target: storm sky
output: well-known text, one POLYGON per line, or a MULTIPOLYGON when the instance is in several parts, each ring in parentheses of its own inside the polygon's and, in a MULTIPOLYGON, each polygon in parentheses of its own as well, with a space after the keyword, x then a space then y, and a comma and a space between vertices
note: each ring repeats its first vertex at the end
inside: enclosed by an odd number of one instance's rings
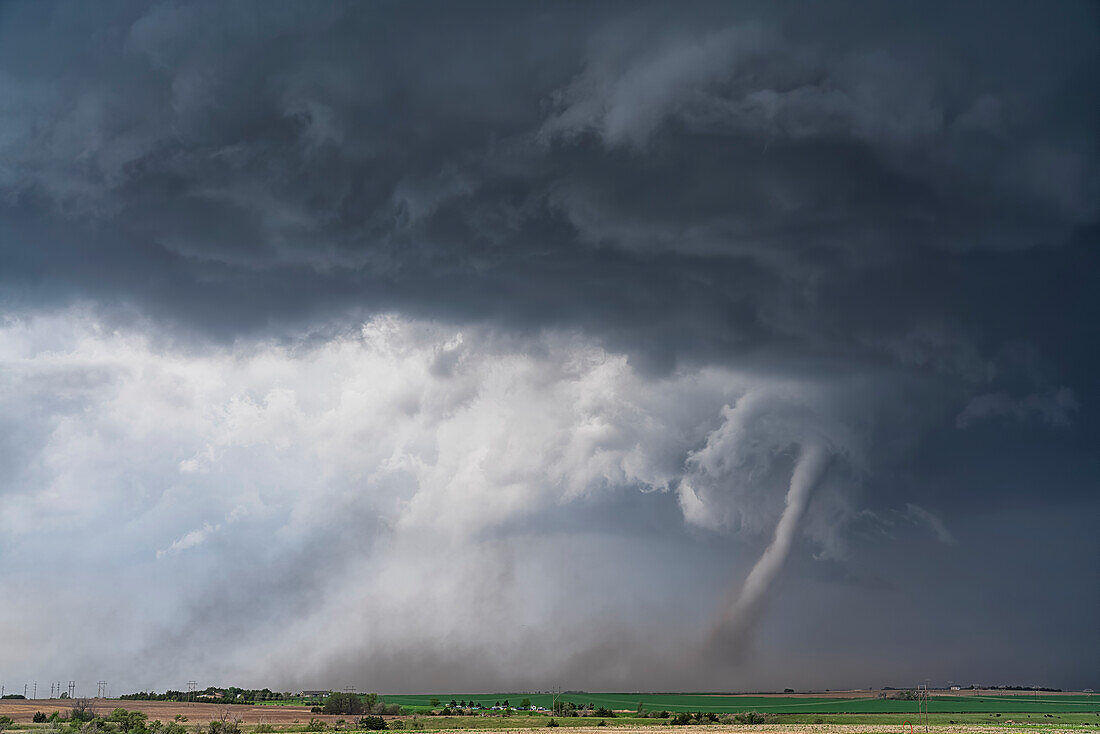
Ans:
POLYGON ((111 692, 208 684, 385 691, 751 690, 961 683, 1096 687, 1100 682, 1100 280, 1100 12, 1094 3, 272 2, 12 2, 0 7, 0 679, 11 691, 28 681, 78 680, 78 694, 107 679, 111 692))

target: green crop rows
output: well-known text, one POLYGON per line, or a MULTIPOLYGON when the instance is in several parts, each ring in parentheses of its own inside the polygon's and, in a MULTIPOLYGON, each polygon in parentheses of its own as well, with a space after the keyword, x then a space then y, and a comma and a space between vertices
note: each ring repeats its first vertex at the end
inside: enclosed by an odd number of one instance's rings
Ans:
MULTIPOLYGON (((597 707, 634 711, 640 703, 646 710, 689 711, 732 713, 755 711, 766 713, 911 713, 917 710, 916 701, 878 698, 817 698, 758 696, 731 696, 711 694, 659 694, 585 693, 560 695, 557 699, 578 704, 590 703, 597 707)), ((1087 713, 1100 712, 1100 695, 1083 695, 1047 696, 1039 695, 973 696, 933 696, 929 703, 929 711, 935 713, 1060 713, 1087 713)), ((397 703, 410 708, 430 708, 432 698, 437 698, 445 705, 452 701, 475 701, 486 707, 507 700, 511 706, 518 706, 523 699, 530 699, 531 704, 548 708, 552 706, 553 696, 549 694, 493 693, 489 694, 455 694, 385 695, 386 703, 397 703)))

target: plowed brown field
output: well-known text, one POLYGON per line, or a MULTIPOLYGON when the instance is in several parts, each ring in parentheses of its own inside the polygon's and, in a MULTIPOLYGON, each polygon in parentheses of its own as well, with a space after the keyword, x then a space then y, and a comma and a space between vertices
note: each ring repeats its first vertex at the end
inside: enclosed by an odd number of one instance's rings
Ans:
MULTIPOLYGON (((190 722, 205 722, 221 719, 224 713, 228 711, 228 718, 238 718, 245 723, 291 724, 297 721, 305 723, 312 717, 328 721, 353 718, 346 716, 326 716, 310 713, 309 707, 299 706, 252 706, 209 703, 186 703, 159 701, 141 701, 106 699, 89 699, 97 715, 106 715, 118 707, 146 713, 150 720, 172 721, 176 715, 186 716, 190 722)), ((56 710, 65 715, 72 707, 72 701, 60 699, 38 699, 34 700, 0 700, 0 715, 5 715, 20 723, 31 723, 34 712, 40 711, 48 715, 56 710)))

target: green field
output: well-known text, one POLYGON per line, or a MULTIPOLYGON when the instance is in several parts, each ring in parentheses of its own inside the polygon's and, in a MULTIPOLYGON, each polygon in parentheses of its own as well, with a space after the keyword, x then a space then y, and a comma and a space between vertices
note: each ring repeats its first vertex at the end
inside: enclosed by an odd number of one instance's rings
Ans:
MULTIPOLYGON (((766 696, 734 696, 711 694, 666 694, 585 693, 560 695, 559 699, 580 705, 585 703, 616 710, 635 710, 640 702, 647 710, 734 713, 749 711, 790 714, 854 714, 885 713, 908 714, 917 711, 916 701, 878 698, 813 698, 766 696)), ((1072 695, 1029 695, 994 696, 932 696, 927 709, 932 713, 1100 713, 1100 695, 1092 694, 1072 695)), ((445 705, 451 700, 473 700, 483 705, 492 705, 507 699, 512 706, 517 706, 524 697, 530 699, 532 704, 550 708, 553 700, 552 695, 514 693, 468 694, 385 695, 387 703, 397 703, 412 709, 429 709, 431 698, 437 698, 445 705)))

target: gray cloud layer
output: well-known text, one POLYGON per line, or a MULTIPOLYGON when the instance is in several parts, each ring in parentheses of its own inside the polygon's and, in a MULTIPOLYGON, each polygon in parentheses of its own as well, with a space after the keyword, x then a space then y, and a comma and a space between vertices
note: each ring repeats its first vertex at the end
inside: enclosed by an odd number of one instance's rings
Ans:
MULTIPOLYGON (((165 584, 108 625, 154 663, 133 675, 170 686, 189 664, 213 675, 256 676, 256 658, 287 683, 445 688, 473 659, 481 686, 552 686, 578 675, 588 687, 708 687, 727 663, 676 657, 710 627, 729 584, 743 579, 776 527, 800 446, 820 441, 834 457, 795 534, 782 535, 793 579, 776 591, 776 616, 841 588, 858 589, 847 615, 882 597, 902 605, 882 544, 988 557, 1011 552, 987 517, 1050 513, 1033 543, 1065 542, 1070 579, 1096 573, 1097 548, 1055 521, 1095 510, 1097 324, 1098 80, 1098 12, 1090 3, 967 5, 612 4, 222 3, 11 3, 0 7, 0 445, 3 558, 59 570, 65 558, 28 530, 44 526, 127 580, 186 577, 194 596, 165 584), (563 537, 642 589, 639 559, 671 575, 695 564, 669 595, 625 594, 619 603, 585 586, 571 609, 554 589, 584 586, 553 563, 563 537), (569 643, 547 644, 542 668, 518 671, 504 652, 550 626, 569 643), (347 636, 317 648, 313 630, 339 621, 347 636), (667 661, 668 674, 631 678, 650 659, 667 661), (282 653, 263 646, 276 627, 289 638, 282 653), (231 558, 255 570, 244 582, 225 568, 231 558), (206 634, 227 657, 207 663, 206 634), (482 641, 503 634, 499 658, 482 641), (658 630, 668 641, 639 653, 658 630), (685 612, 681 597, 706 601, 685 612), (659 527, 660 551, 645 541, 659 527)), ((1038 670, 1003 660, 970 675, 1039 675, 1064 686, 1096 683, 1095 659, 1067 642, 1088 624, 1069 612, 1039 638, 1053 651, 1038 670)), ((32 595, 0 616, 5 632, 31 625, 3 661, 27 669, 52 625, 32 595)), ((837 683, 811 666, 783 666, 763 655, 735 670, 740 685, 837 683)), ((128 667, 89 640, 65 639, 89 677, 128 667)), ((849 685, 865 685, 895 664, 847 662, 834 650, 849 685)), ((980 658, 1030 627, 1026 614, 966 652, 980 658)), ((961 575, 927 601, 928 618, 945 619, 940 603, 976 582, 961 575)), ((794 659, 776 632, 780 621, 762 620, 756 644, 794 659)), ((964 666, 956 641, 915 664, 964 666)), ((61 593, 59 610, 97 608, 75 588, 61 593)), ((9 589, 41 589, 33 573, 17 572, 9 589)), ((998 614, 993 594, 975 611, 998 614)))

